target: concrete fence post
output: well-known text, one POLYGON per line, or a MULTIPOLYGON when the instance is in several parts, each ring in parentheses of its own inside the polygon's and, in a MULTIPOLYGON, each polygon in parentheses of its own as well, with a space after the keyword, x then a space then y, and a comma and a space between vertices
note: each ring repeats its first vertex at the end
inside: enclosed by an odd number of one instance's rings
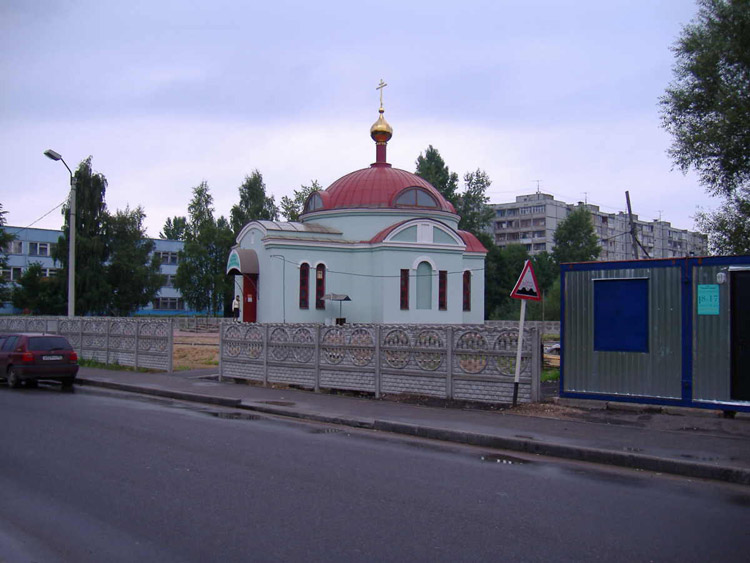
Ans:
POLYGON ((268 324, 264 324, 263 339, 264 348, 263 349, 263 383, 264 387, 268 387, 268 372, 269 368, 268 366, 269 344, 269 328, 268 324))
POLYGON ((532 331, 531 365, 531 383, 530 402, 539 402, 541 398, 541 370, 543 354, 542 349, 541 330, 534 328, 532 331))
POLYGON ((314 392, 320 392, 321 366, 320 358, 321 340, 321 328, 320 324, 317 324, 315 334, 314 364, 314 392))
POLYGON ((105 353, 105 364, 110 365, 110 338, 111 324, 111 320, 107 319, 106 322, 106 329, 105 348, 106 346, 105 353))
POLYGON ((135 347, 134 360, 135 368, 139 368, 139 352, 140 344, 139 340, 140 332, 140 321, 135 321, 135 347))
POLYGON ((375 350, 374 354, 375 362, 375 373, 374 377, 375 393, 375 398, 381 398, 382 385, 381 374, 381 325, 375 325, 375 350))
POLYGON ((446 354, 446 395, 447 399, 453 399, 453 327, 447 327, 445 340, 446 344, 445 352, 446 354))
MULTIPOLYGON (((167 346, 168 356, 168 373, 173 373, 174 369, 173 361, 174 357, 174 319, 170 318, 168 328, 168 342, 167 346)), ((221 371, 221 335, 220 337, 220 346, 219 367, 221 371)))

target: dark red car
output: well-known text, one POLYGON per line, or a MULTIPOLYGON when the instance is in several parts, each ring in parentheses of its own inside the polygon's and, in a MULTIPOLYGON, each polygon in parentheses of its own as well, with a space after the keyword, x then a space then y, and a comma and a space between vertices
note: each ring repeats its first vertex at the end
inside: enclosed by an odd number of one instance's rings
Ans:
POLYGON ((77 354, 64 336, 48 334, 22 333, 0 334, 0 377, 4 377, 11 388, 19 388, 23 382, 30 386, 36 386, 38 380, 52 380, 60 382, 64 388, 72 387, 79 368, 77 354))

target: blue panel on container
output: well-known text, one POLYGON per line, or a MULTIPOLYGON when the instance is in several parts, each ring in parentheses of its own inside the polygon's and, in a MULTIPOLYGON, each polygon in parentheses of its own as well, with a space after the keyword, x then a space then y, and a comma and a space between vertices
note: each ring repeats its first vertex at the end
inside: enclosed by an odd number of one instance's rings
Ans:
POLYGON ((595 280, 594 287, 594 351, 648 352, 648 279, 595 280))

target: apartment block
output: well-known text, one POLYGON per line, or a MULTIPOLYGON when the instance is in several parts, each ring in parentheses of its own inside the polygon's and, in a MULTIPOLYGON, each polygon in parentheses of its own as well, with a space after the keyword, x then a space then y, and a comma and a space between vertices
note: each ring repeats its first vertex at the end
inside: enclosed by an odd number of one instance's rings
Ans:
MULTIPOLYGON (((571 211, 582 206, 590 211, 602 251, 599 257, 600 261, 628 260, 633 258, 633 251, 629 220, 627 212, 603 213, 598 206, 581 202, 571 204, 554 199, 552 195, 539 193, 518 196, 513 203, 490 204, 496 213, 489 230, 496 244, 502 247, 512 244, 523 244, 531 255, 546 251, 551 252, 554 247, 554 233, 559 223, 566 218, 571 211)), ((665 258, 691 256, 703 256, 707 254, 707 238, 704 234, 672 227, 668 221, 655 220, 650 222, 642 221, 634 213, 633 218, 638 239, 651 258, 665 258)), ((645 257, 643 249, 638 248, 638 257, 645 257)))

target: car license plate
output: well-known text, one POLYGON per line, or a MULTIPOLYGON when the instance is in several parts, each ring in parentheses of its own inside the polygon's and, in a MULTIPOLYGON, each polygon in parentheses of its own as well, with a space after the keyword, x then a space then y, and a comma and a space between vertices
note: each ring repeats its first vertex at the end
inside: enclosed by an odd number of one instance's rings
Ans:
POLYGON ((41 358, 45 361, 58 361, 63 359, 63 355, 45 355, 41 358))

